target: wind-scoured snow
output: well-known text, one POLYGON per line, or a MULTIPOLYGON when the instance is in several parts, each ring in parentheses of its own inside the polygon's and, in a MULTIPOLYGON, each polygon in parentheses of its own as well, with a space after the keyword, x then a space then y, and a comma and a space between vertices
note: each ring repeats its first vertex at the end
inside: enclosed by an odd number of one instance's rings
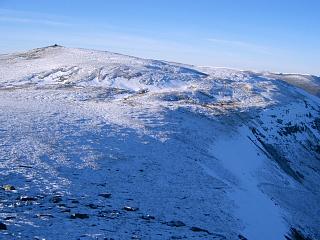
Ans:
POLYGON ((26 85, 67 85, 86 86, 123 88, 129 90, 138 90, 147 87, 145 86, 162 88, 163 87, 178 86, 201 78, 205 76, 203 73, 183 67, 167 64, 160 61, 140 59, 108 52, 103 52, 80 49, 69 49, 62 47, 57 46, 33 50, 23 54, 17 54, 2 58, 2 62, 8 63, 1 73, 0 81, 3 82, 2 87, 6 87, 26 85), (27 67, 25 64, 26 60, 28 63, 27 67))
POLYGON ((320 163, 320 101, 315 92, 309 91, 309 86, 319 87, 316 77, 303 75, 287 76, 269 73, 258 73, 218 68, 198 67, 155 60, 143 59, 107 52, 51 46, 22 53, 0 55, 0 187, 0 223, 5 224, 7 230, 0 230, 0 239, 239 239, 319 239, 320 213, 320 163), (287 83, 298 85, 303 82, 303 90, 287 83))

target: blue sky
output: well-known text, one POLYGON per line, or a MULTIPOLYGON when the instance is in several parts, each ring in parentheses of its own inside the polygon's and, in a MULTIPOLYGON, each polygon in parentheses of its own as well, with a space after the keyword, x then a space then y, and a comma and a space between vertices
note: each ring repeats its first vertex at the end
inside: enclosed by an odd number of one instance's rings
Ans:
POLYGON ((315 74, 320 75, 320 1, 316 0, 179 0, 90 0, 57 0, 53 1, 45 0, 0 0, 0 52, 4 53, 29 49, 57 43, 64 46, 90 48, 106 50, 143 57, 168 60, 199 65, 226 67, 241 69, 264 70, 280 72, 295 72, 315 74))

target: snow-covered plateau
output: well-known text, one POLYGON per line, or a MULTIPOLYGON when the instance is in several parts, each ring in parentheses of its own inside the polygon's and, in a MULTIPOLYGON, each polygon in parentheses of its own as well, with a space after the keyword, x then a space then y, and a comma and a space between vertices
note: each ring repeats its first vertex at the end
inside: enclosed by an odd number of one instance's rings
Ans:
POLYGON ((22 53, 0 54, 0 239, 179 239, 276 240, 320 240, 320 77, 308 75, 242 71, 220 68, 198 67, 163 61, 143 59, 107 52, 67 48, 55 45, 22 53))

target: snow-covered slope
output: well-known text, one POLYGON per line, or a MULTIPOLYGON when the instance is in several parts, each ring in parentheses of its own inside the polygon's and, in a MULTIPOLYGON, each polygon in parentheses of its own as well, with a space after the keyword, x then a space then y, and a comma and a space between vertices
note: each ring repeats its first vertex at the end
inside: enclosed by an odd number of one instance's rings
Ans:
POLYGON ((320 226, 320 99, 305 86, 314 85, 312 89, 319 88, 319 81, 314 77, 305 77, 303 90, 287 83, 300 85, 301 81, 291 82, 304 75, 286 76, 268 73, 257 73, 218 68, 205 68, 137 58, 113 53, 51 46, 20 53, 0 56, 0 185, 4 187, 0 194, 0 230, 0 239, 227 239, 320 239, 320 226))
POLYGON ((158 88, 181 85, 181 84, 202 78, 206 74, 190 69, 163 63, 159 61, 147 60, 106 52, 102 52, 79 49, 69 49, 57 46, 50 47, 32 50, 30 52, 8 56, 4 56, 0 59, 8 64, 1 73, 1 79, 2 85, 7 87, 33 85, 39 86, 48 85, 67 85, 78 86, 111 87, 124 88, 130 90, 135 90, 143 88, 146 86, 153 86, 158 88))
POLYGON ((295 74, 281 74, 267 73, 263 73, 263 76, 281 80, 285 81, 291 84, 299 87, 310 93, 319 97, 320 97, 320 77, 311 75, 295 74))

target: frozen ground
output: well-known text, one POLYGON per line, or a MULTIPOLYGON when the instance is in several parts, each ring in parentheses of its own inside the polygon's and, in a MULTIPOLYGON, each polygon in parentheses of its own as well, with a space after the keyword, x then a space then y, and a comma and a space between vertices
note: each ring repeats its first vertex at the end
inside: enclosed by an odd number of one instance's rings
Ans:
POLYGON ((32 50, 28 52, 0 56, 0 187, 0 223, 5 224, 7 230, 0 230, 0 239, 247 239, 251 240, 290 239, 320 239, 320 144, 320 99, 305 86, 319 86, 315 76, 294 75, 304 79, 303 91, 281 80, 278 74, 243 72, 235 70, 197 67, 152 60, 146 60, 112 53, 78 49, 70 49, 57 46, 32 50))

